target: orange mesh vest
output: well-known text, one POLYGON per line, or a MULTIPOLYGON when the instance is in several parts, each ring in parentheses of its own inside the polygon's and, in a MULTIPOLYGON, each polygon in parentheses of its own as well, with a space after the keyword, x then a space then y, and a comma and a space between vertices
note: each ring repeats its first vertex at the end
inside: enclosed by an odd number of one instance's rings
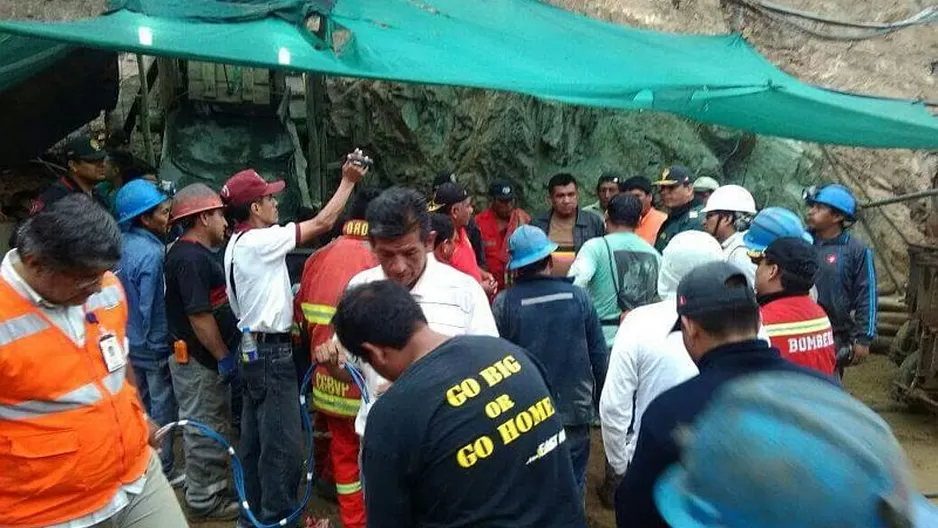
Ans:
MULTIPOLYGON (((330 322, 336 310, 336 306, 350 280, 358 273, 377 265, 377 260, 368 246, 364 244, 368 234, 368 224, 361 220, 350 220, 343 227, 343 235, 311 255, 305 264, 300 289, 295 298, 294 316, 298 324, 307 327, 312 349, 332 338, 333 332, 330 322)), ((312 380, 314 409, 332 416, 354 419, 360 406, 360 390, 352 383, 346 383, 331 376, 325 367, 317 365, 312 380)))
POLYGON ((127 309, 117 276, 107 272, 100 291, 86 301, 85 346, 79 347, 35 306, 23 298, 4 280, 0 279, 0 526, 37 526, 61 523, 87 515, 107 505, 120 487, 142 476, 149 460, 148 427, 136 390, 125 378, 129 364, 109 373, 98 343, 102 336, 111 332, 124 349, 127 309))

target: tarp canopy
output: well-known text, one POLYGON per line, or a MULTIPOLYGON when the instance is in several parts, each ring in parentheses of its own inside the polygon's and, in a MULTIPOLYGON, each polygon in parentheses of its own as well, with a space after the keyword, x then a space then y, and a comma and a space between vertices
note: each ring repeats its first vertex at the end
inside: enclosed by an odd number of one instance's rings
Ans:
POLYGON ((0 92, 18 84, 66 56, 71 50, 67 45, 51 41, 0 33, 0 92))
POLYGON ((938 121, 922 103, 840 93, 805 84, 774 67, 738 35, 714 36, 682 35, 629 28, 583 17, 536 0, 115 0, 105 16, 66 23, 0 22, 0 32, 75 45, 189 59, 394 81, 465 86, 518 92, 566 103, 623 109, 665 111, 701 121, 772 135, 817 142, 872 147, 938 149, 938 121), (317 12, 328 19, 326 45, 307 28, 304 17, 317 12))

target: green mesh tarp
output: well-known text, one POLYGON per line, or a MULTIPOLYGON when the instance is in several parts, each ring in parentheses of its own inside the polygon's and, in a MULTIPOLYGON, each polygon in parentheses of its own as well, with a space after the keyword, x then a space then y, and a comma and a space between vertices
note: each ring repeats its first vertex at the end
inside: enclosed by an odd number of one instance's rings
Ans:
POLYGON ((243 22, 262 19, 271 15, 299 25, 312 13, 329 13, 335 0, 109 0, 108 13, 127 10, 153 17, 166 17, 216 23, 243 22))
POLYGON ((67 46, 57 42, 26 37, 9 34, 0 33, 0 93, 12 87, 41 71, 64 57, 71 49, 67 46))
POLYGON ((197 114, 190 108, 184 105, 168 116, 166 125, 159 173, 160 179, 174 181, 178 188, 194 183, 205 183, 218 191, 231 175, 249 166, 270 180, 283 180, 287 182, 286 192, 278 197, 281 218, 293 219, 302 203, 295 157, 295 145, 287 127, 277 116, 269 115, 241 116, 218 113, 207 114, 203 112, 197 114))
POLYGON ((337 0, 260 2, 256 0, 226 2, 219 0, 125 0, 121 7, 95 19, 64 23, 0 22, 0 31, 75 45, 243 65, 298 70, 335 75, 421 83, 455 85, 513 91, 567 103, 633 110, 662 111, 758 133, 818 142, 873 147, 938 149, 938 121, 922 103, 845 94, 808 85, 775 68, 739 36, 680 35, 629 28, 582 17, 535 0, 337 0), (296 16, 316 12, 327 15, 334 37, 325 47, 296 16))

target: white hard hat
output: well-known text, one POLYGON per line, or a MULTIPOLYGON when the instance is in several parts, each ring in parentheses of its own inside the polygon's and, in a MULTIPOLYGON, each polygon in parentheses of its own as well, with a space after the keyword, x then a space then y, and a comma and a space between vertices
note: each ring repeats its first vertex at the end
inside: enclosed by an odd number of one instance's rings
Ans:
POLYGON ((750 192, 743 187, 738 185, 723 185, 715 190, 708 199, 705 207, 701 212, 706 213, 717 211, 725 211, 745 213, 755 215, 757 211, 754 199, 750 192))
POLYGON ((693 188, 695 192, 712 192, 716 190, 720 185, 718 181, 711 177, 704 176, 696 179, 693 184, 693 188))

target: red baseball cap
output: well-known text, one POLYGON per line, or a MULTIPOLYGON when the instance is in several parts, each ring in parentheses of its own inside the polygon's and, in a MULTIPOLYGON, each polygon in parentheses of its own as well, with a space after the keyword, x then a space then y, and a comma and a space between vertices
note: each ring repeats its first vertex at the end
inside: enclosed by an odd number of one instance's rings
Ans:
POLYGON ((286 184, 283 180, 268 183, 254 169, 247 169, 237 173, 226 181, 221 190, 220 194, 225 203, 231 205, 245 205, 260 199, 283 191, 286 184))

